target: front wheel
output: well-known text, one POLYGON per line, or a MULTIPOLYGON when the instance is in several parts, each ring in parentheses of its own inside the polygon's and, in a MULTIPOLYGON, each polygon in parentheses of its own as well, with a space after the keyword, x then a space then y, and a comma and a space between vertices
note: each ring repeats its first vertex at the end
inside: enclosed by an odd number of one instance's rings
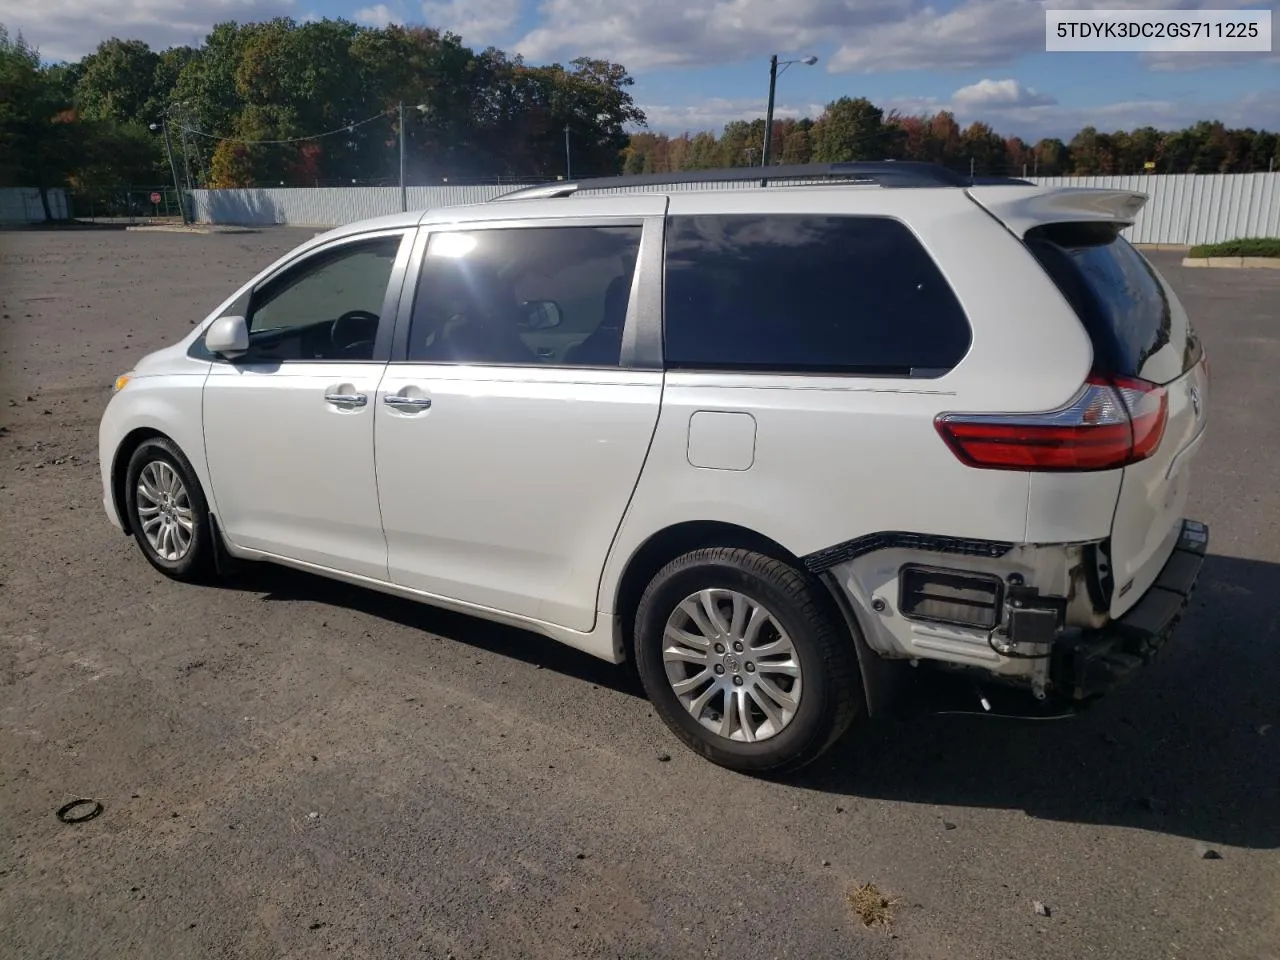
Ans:
POLYGON ((126 472, 126 503, 131 530, 145 557, 156 569, 176 580, 194 582, 206 579, 213 569, 214 549, 207 505, 198 481, 189 462, 176 445, 166 438, 158 437, 143 442, 132 454, 126 472))
POLYGON ((665 723, 688 746, 720 765, 746 773, 782 773, 813 761, 847 731, 861 710, 863 699, 852 642, 838 626, 829 603, 813 580, 784 562, 745 549, 707 548, 681 556, 659 571, 647 588, 638 607, 635 635, 636 664, 648 696, 665 723))

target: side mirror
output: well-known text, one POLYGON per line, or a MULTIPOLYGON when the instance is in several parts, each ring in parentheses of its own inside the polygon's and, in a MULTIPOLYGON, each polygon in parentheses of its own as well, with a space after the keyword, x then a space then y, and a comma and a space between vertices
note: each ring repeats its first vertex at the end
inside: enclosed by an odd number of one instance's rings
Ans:
POLYGON ((249 348, 249 333, 246 320, 241 316, 225 316, 217 319, 209 327, 205 335, 205 345, 208 350, 216 354, 227 356, 246 353, 249 348))
POLYGON ((522 313, 520 324, 521 329, 535 331, 551 329, 559 326, 563 320, 563 314, 558 304, 553 301, 526 301, 521 304, 522 313))

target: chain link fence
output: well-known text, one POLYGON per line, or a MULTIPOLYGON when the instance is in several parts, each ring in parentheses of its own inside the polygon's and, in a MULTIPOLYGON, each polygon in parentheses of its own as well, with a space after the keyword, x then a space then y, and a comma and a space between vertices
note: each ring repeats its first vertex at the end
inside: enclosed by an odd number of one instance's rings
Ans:
POLYGON ((170 185, 92 185, 75 187, 71 192, 71 216, 78 221, 98 223, 120 223, 131 225, 165 222, 180 222, 182 218, 181 200, 174 187, 170 185))

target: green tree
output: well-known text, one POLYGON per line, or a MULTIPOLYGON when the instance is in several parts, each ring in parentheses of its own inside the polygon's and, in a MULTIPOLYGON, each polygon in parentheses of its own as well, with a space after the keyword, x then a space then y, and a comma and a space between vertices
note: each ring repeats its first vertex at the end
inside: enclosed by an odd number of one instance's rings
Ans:
POLYGON ((884 158, 886 134, 883 122, 883 111, 864 98, 854 99, 843 97, 827 105, 825 112, 815 123, 811 134, 813 142, 813 161, 830 163, 860 160, 878 160, 884 158))
POLYGON ((5 26, 0 23, 0 185, 38 187, 46 220, 53 218, 47 190, 66 183, 67 174, 75 162, 74 113, 64 99, 62 86, 41 71, 38 51, 21 37, 11 38, 5 26))
POLYGON ((75 88, 75 104, 80 116, 90 120, 104 120, 119 124, 133 121, 150 122, 168 90, 157 91, 156 83, 161 57, 150 49, 148 45, 138 40, 122 40, 114 37, 101 43, 93 53, 84 58, 75 88))
POLYGON ((813 121, 805 118, 798 121, 786 137, 781 153, 782 164, 806 164, 812 161, 812 135, 813 121))
POLYGON ((1032 174, 1044 177, 1061 176, 1069 174, 1071 161, 1068 147, 1058 138, 1046 138, 1037 142, 1032 150, 1032 174))

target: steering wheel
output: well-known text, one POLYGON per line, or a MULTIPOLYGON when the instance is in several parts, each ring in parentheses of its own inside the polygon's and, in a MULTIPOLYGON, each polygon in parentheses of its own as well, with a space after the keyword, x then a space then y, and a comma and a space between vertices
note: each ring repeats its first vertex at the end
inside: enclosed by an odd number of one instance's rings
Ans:
POLYGON ((333 321, 330 334, 331 345, 338 354, 345 356, 355 353, 371 352, 373 347, 380 318, 379 314, 364 309, 354 309, 346 312, 333 321))

